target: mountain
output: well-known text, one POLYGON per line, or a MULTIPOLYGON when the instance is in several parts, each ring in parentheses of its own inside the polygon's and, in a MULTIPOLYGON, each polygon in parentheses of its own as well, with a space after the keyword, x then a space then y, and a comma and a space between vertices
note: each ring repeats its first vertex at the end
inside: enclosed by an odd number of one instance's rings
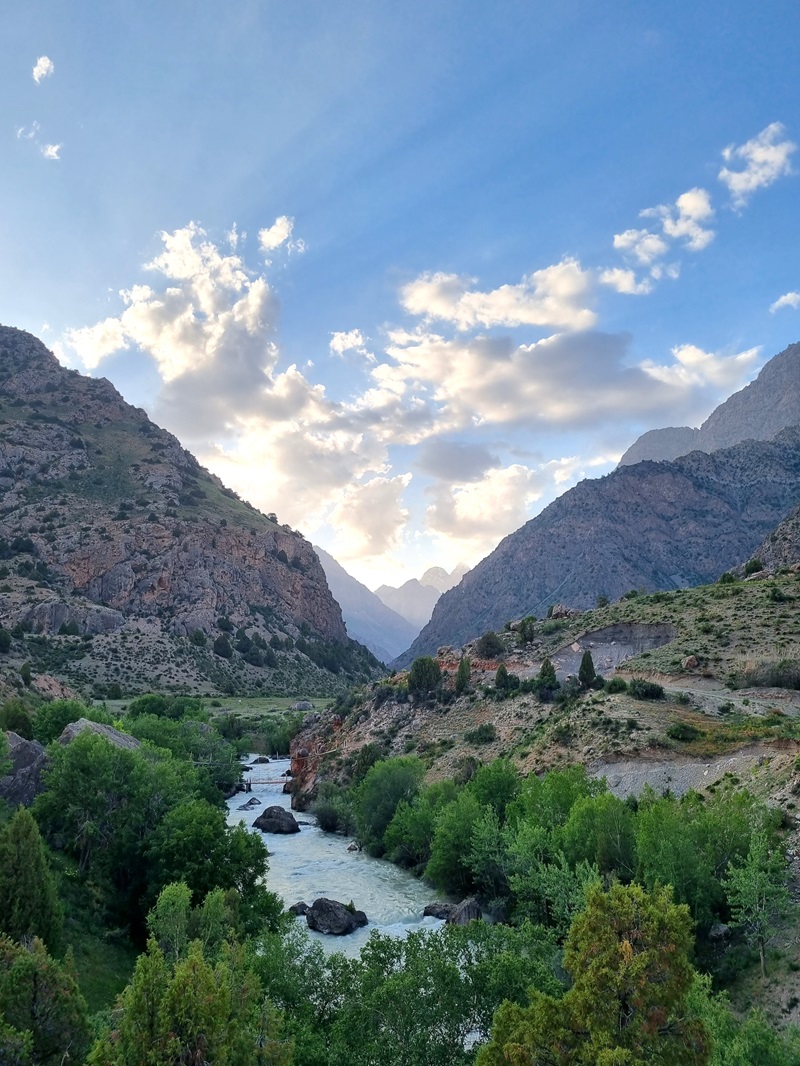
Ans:
POLYGON ((767 536, 762 544, 753 552, 753 556, 761 560, 765 567, 773 571, 785 567, 792 567, 800 563, 800 506, 798 506, 767 536))
POLYGON ((709 452, 729 447, 748 439, 769 440, 784 428, 800 424, 800 342, 791 345, 765 365, 755 380, 717 407, 699 429, 684 427, 651 430, 638 438, 622 457, 619 466, 630 465, 645 460, 672 460, 693 450, 709 452))
POLYGON ((509 537, 438 601, 431 619, 399 663, 404 664, 443 645, 458 644, 510 620, 546 611, 549 605, 560 601, 579 608, 590 608, 601 595, 614 599, 632 589, 668 589, 713 581, 721 572, 746 560, 765 537, 800 500, 800 426, 784 430, 771 441, 750 441, 709 454, 697 450, 672 462, 644 462, 620 467, 604 478, 582 481, 509 537))
POLYGON ((416 634, 429 620, 435 605, 441 594, 457 585, 468 569, 463 563, 459 563, 450 574, 441 567, 432 567, 425 571, 421 579, 410 579, 398 588, 382 584, 375 592, 384 604, 408 621, 413 627, 416 634))
POLYGON ((365 646, 380 660, 387 663, 408 647, 420 630, 384 604, 378 596, 350 575, 335 559, 316 545, 315 550, 325 572, 329 588, 341 608, 348 634, 365 646))
POLYGON ((79 688, 116 683, 125 676, 135 691, 161 687, 239 691, 331 691, 343 684, 345 672, 368 673, 377 666, 366 651, 348 641, 344 622, 313 548, 301 535, 238 498, 141 410, 128 405, 107 380, 89 378, 63 368, 41 342, 26 332, 0 326, 0 560, 0 614, 19 642, 14 652, 41 669, 49 668, 79 688))

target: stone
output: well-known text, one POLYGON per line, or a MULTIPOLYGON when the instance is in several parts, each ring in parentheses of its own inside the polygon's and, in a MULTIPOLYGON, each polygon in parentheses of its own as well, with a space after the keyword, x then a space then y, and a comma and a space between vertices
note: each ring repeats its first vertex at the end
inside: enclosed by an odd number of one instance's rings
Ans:
POLYGON ((270 759, 268 757, 261 755, 254 757, 251 765, 255 765, 266 764, 270 763, 270 759))
POLYGON ((713 940, 720 940, 728 938, 730 934, 729 926, 720 922, 712 924, 708 934, 709 938, 713 940))
POLYGON ((300 700, 291 705, 291 710, 296 711, 309 711, 314 709, 314 703, 308 700, 300 700))
POLYGON ((6 733, 12 765, 11 773, 0 779, 0 800, 5 800, 12 810, 21 805, 30 806, 38 794, 44 791, 44 783, 42 779, 43 770, 47 767, 48 761, 45 749, 39 742, 27 740, 12 731, 6 733))
POLYGON ((299 901, 288 908, 288 913, 289 913, 295 916, 306 916, 310 909, 308 904, 303 901, 299 901))
POLYGON ((358 852, 361 850, 361 846, 355 841, 353 841, 348 845, 347 850, 349 852, 358 852))
POLYGON ((436 902, 425 906, 423 913, 423 917, 432 917, 447 921, 450 917, 456 905, 440 902, 436 902))
POLYGON ((290 834, 300 832, 300 828, 294 816, 291 812, 280 806, 275 805, 267 808, 257 818, 253 823, 253 827, 259 829, 264 832, 276 834, 290 834))
POLYGON ((683 670, 687 670, 696 669, 699 665, 697 657, 695 655, 691 655, 682 660, 681 666, 683 670))
POLYGON ((102 737, 116 747, 128 750, 135 750, 141 747, 141 742, 133 737, 105 724, 95 722, 82 718, 75 722, 68 724, 58 738, 58 744, 67 745, 83 732, 92 732, 102 737))
POLYGON ((446 920, 448 924, 455 925, 466 925, 474 920, 482 920, 482 912, 478 901, 473 897, 469 897, 460 903, 454 906, 446 920))
POLYGON ((356 929, 368 925, 368 919, 363 911, 353 910, 341 903, 321 896, 312 905, 306 914, 306 920, 309 928, 327 935, 348 935, 356 929))

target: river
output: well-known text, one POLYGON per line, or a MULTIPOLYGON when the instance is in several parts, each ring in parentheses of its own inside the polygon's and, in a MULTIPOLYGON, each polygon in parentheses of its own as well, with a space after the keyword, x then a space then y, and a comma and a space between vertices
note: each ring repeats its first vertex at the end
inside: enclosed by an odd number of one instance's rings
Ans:
MULTIPOLYGON (((309 904, 322 895, 346 903, 351 901, 368 916, 369 925, 343 937, 308 932, 329 951, 342 951, 348 955, 357 955, 373 930, 400 937, 415 929, 440 927, 441 921, 421 916, 425 905, 436 899, 436 892, 404 870, 384 860, 372 858, 362 852, 346 850, 351 839, 339 835, 322 833, 311 813, 297 813, 296 818, 302 823, 300 833, 285 835, 261 834, 270 854, 267 884, 288 906, 302 900, 309 904)), ((275 783, 253 785, 251 793, 239 793, 227 801, 229 824, 243 823, 249 827, 266 807, 278 805, 290 810, 290 797, 282 793, 283 774, 290 766, 289 760, 274 759, 267 764, 256 764, 245 777, 266 778, 275 783), (261 806, 245 811, 238 810, 252 795, 261 800, 261 806)), ((305 918, 297 920, 306 929, 305 918)))

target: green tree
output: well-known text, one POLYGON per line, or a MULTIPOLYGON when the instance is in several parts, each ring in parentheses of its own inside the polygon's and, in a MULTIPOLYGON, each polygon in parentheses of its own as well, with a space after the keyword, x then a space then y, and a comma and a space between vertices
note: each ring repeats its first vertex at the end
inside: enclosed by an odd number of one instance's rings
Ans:
POLYGON ((356 798, 356 820, 360 840, 369 853, 376 856, 382 855, 385 849, 384 836, 401 801, 410 802, 416 796, 426 768, 416 755, 378 761, 368 771, 358 790, 356 798))
POLYGON ((535 637, 536 631, 536 620, 535 616, 531 615, 522 619, 519 624, 517 629, 518 639, 521 644, 527 644, 532 642, 535 637))
POLYGON ((12 761, 10 757, 10 751, 7 739, 4 732, 0 730, 0 778, 10 773, 12 766, 12 761))
POLYGON ((709 1061, 709 1039, 702 1022, 688 1015, 687 1005, 695 974, 688 958, 692 949, 691 920, 687 907, 673 904, 669 888, 659 888, 649 897, 639 886, 613 886, 607 893, 598 887, 591 889, 586 907, 574 920, 565 945, 564 966, 573 979, 572 988, 560 999, 534 991, 528 1008, 506 1003, 496 1013, 491 1042, 479 1051, 478 1066, 505 1066, 509 1061, 522 1064, 555 1063, 595 1066, 703 1066, 709 1061))
POLYGON ((509 676, 507 668, 504 663, 500 663, 495 674, 495 687, 497 691, 504 692, 509 688, 509 676))
POLYGON ((500 655, 505 651, 505 647, 499 636, 493 631, 488 631, 479 638, 475 647, 475 651, 478 657, 482 659, 493 659, 500 655))
POLYGON ((37 710, 33 724, 33 731, 35 739, 46 745, 59 737, 66 726, 82 718, 112 724, 112 720, 110 716, 98 708, 89 708, 76 700, 55 700, 41 704, 37 710))
POLYGON ((540 690, 551 691, 555 691, 559 685, 556 674, 555 668, 550 658, 546 656, 541 665, 537 678, 538 686, 540 690))
POLYGON ((455 692, 459 695, 463 693, 469 688, 471 672, 470 660, 468 656, 462 656, 459 662, 455 680, 455 692))
POLYGON ((0 731, 13 731, 23 738, 29 740, 33 739, 33 725, 29 707, 25 702, 17 697, 13 697, 6 700, 0 708, 0 731))
POLYGON ((217 636, 213 643, 213 652, 218 656, 227 659, 231 659, 233 652, 229 641, 226 635, 223 633, 217 636))
POLYGON ((466 895, 475 888, 475 880, 470 861, 470 851, 474 829, 486 809, 472 792, 465 789, 460 793, 455 801, 443 808, 437 818, 431 849, 431 856, 425 870, 425 875, 436 887, 449 894, 466 895))
POLYGON ((625 881, 633 880, 636 870, 636 830, 634 813, 628 805, 608 791, 595 796, 578 798, 570 809, 569 817, 560 835, 561 844, 568 859, 573 865, 583 860, 597 865, 601 873, 615 875, 625 881))
POLYGON ((35 821, 27 809, 20 807, 16 812, 0 837, 0 931, 17 940, 38 936, 52 953, 60 946, 63 917, 62 910, 42 839, 35 821))
POLYGON ((414 660, 408 675, 408 685, 409 691, 420 695, 426 695, 434 691, 438 686, 441 680, 441 669, 437 660, 429 656, 421 656, 414 660))
POLYGON ((429 860, 438 812, 444 807, 453 802, 458 794, 456 785, 450 779, 428 785, 411 801, 400 801, 384 836, 385 853, 395 862, 408 867, 424 867, 429 860))
POLYGON ((68 1061, 81 1063, 90 1043, 90 1032, 86 1004, 69 969, 49 956, 42 941, 36 937, 21 943, 0 935, 0 1060, 5 1064, 6 1040, 21 1064, 39 1066, 59 1066, 68 1061), (30 1049, 31 1058, 22 1057, 26 1047, 30 1049))
POLYGON ((762 977, 766 977, 766 946, 776 927, 776 920, 784 914, 789 904, 789 896, 787 886, 788 874, 785 858, 781 850, 774 846, 763 829, 754 833, 746 856, 739 862, 729 864, 727 879, 723 882, 731 909, 732 924, 744 929, 754 936, 758 945, 762 977))
POLYGON ((587 689, 591 687, 595 681, 597 675, 590 650, 584 651, 581 661, 578 674, 578 679, 580 684, 583 689, 587 689))
POLYGON ((10 632, 4 628, 0 627, 0 653, 5 654, 10 650, 12 641, 10 632))

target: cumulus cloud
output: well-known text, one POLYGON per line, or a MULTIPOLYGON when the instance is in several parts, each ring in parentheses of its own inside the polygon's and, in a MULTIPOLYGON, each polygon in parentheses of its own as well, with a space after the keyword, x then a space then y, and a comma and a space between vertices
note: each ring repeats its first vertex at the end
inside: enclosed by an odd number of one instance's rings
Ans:
POLYGON ((739 208, 745 206, 752 194, 760 188, 766 187, 791 172, 791 156, 798 146, 785 137, 785 128, 781 122, 773 122, 752 139, 741 145, 730 145, 722 152, 726 165, 720 169, 718 177, 729 189, 734 207, 739 208), (738 163, 740 168, 732 169, 738 163))
POLYGON ((644 266, 649 266, 657 259, 665 255, 669 247, 666 241, 660 236, 645 229, 635 229, 631 228, 613 236, 613 245, 616 249, 630 254, 638 263, 644 266))
POLYGON ((773 313, 785 307, 790 307, 796 309, 800 306, 800 292, 792 291, 781 295, 770 307, 770 312, 773 313))
POLYGON ((352 352, 364 358, 370 362, 375 362, 375 356, 367 347, 367 341, 360 329, 354 329, 349 331, 337 332, 332 332, 329 344, 329 349, 332 354, 341 358, 348 352, 352 352))
POLYGON ((403 473, 390 478, 375 477, 362 483, 347 486, 331 512, 330 520, 337 531, 337 538, 344 558, 382 555, 395 548, 410 514, 402 501, 402 495, 411 480, 411 474, 403 473))
POLYGON ((491 452, 485 445, 437 438, 432 438, 420 444, 416 461, 418 468, 424 473, 448 482, 468 483, 481 479, 488 470, 499 467, 501 463, 499 457, 491 452))
POLYGON ((33 68, 32 73, 33 80, 38 84, 54 73, 55 66, 52 60, 46 56, 40 56, 37 60, 33 68))
POLYGON ((633 270, 621 268, 609 268, 599 272, 599 282, 612 288, 619 293, 623 294, 636 295, 649 294, 652 290, 652 282, 648 277, 638 281, 633 270))
POLYGON ((738 389, 755 367, 760 354, 760 347, 755 347, 739 353, 727 356, 706 352, 694 345, 684 344, 671 349, 675 362, 670 365, 656 365, 648 360, 641 364, 644 372, 659 382, 690 388, 709 385, 725 390, 738 389))
POLYGON ((592 290, 592 273, 583 270, 579 262, 572 258, 566 258, 559 263, 533 272, 516 284, 506 284, 488 292, 475 289, 476 280, 465 276, 441 273, 425 273, 401 289, 401 303, 407 312, 430 321, 439 320, 450 322, 463 331, 479 327, 507 326, 512 327, 523 325, 584 329, 592 327, 596 321, 596 313, 587 306, 592 290))
POLYGON ((260 248, 266 252, 274 251, 286 242, 290 242, 294 227, 294 219, 284 215, 278 217, 270 227, 260 229, 258 235, 260 248))
POLYGON ((60 153, 62 145, 58 144, 46 144, 41 146, 41 153, 45 159, 52 160, 60 160, 60 153))
POLYGON ((674 240, 681 240, 689 250, 700 251, 707 247, 715 233, 705 225, 713 218, 714 214, 709 193, 704 189, 696 187, 680 195, 673 205, 660 205, 641 212, 642 217, 653 217, 661 220, 664 235, 674 240))
POLYGON ((38 121, 34 121, 30 127, 17 127, 16 134, 17 139, 31 140, 35 140, 38 136, 40 129, 40 125, 38 121))

